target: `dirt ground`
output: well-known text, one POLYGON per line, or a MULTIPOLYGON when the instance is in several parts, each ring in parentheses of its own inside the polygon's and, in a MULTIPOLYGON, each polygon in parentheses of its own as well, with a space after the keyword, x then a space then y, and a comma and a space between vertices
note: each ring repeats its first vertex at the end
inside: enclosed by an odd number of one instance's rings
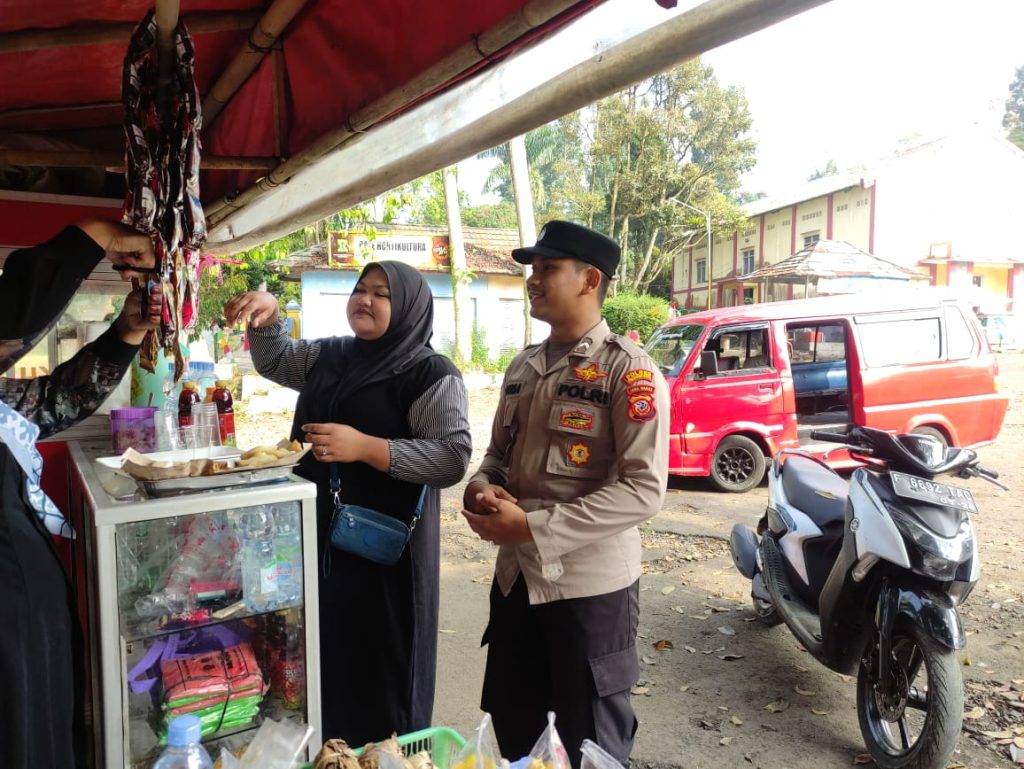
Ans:
MULTIPOLYGON (((812 769, 870 764, 857 725, 854 680, 830 672, 811 658, 784 627, 768 629, 756 621, 750 607, 749 584, 733 569, 726 540, 735 521, 755 523, 766 505, 766 486, 738 495, 717 494, 703 480, 673 480, 662 510, 643 531, 644 573, 641 583, 640 655, 642 679, 634 691, 634 703, 641 723, 633 754, 634 765, 643 769, 759 767, 765 769, 812 769)), ((1009 493, 981 481, 970 482, 981 512, 974 518, 983 564, 982 579, 962 612, 969 643, 961 656, 967 697, 964 732, 950 768, 993 769, 1014 766, 1010 752, 1024 747, 1024 540, 1018 523, 1024 516, 1024 354, 1000 354, 1001 386, 1010 397, 1011 407, 998 442, 982 450, 983 464, 999 471, 1009 493)), ((493 547, 476 539, 458 515, 462 486, 443 492, 441 617, 435 721, 468 735, 480 718, 479 699, 485 656, 478 643, 487 618, 487 598, 493 563, 493 547)), ((470 393, 475 468, 487 443, 498 390, 490 387, 470 393)), ((288 417, 261 418, 255 424, 240 419, 240 446, 285 433, 288 417)))

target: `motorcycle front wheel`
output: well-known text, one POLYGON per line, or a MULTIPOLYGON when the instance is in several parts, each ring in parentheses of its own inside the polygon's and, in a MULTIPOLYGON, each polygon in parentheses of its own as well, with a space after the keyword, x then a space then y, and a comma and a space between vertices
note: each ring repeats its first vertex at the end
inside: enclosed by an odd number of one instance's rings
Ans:
POLYGON ((882 769, 943 769, 953 752, 962 726, 963 706, 962 674, 954 652, 928 636, 920 626, 910 622, 899 624, 893 632, 888 686, 878 680, 878 648, 871 642, 861 661, 857 686, 857 709, 862 736, 876 765, 882 769))

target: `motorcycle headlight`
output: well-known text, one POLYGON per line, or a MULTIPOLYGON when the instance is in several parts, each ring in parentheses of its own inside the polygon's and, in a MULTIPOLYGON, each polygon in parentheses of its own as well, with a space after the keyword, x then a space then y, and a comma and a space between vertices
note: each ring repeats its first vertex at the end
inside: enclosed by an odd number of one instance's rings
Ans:
POLYGON ((941 537, 920 523, 915 517, 892 505, 887 505, 888 510, 901 533, 915 544, 917 548, 911 549, 912 570, 920 575, 941 581, 948 582, 953 580, 961 563, 971 556, 974 548, 974 534, 968 518, 964 516, 956 533, 950 538, 941 537))

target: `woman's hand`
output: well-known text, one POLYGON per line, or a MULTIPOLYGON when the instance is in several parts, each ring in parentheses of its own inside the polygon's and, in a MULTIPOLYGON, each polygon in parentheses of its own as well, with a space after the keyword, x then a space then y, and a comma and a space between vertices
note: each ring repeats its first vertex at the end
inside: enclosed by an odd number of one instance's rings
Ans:
POLYGON ((154 270, 156 266, 156 259, 152 241, 150 237, 116 221, 96 218, 79 222, 77 226, 107 252, 106 256, 121 274, 122 279, 143 278, 146 273, 154 270))
POLYGON ((245 292, 234 297, 225 304, 224 315, 229 325, 234 325, 239 322, 248 323, 255 328, 270 325, 277 321, 280 315, 279 306, 276 298, 268 292, 245 292))
POLYGON ((324 463, 339 462, 345 463, 363 462, 382 472, 387 472, 390 468, 390 449, 387 439, 367 435, 348 425, 332 423, 314 423, 301 426, 306 436, 304 441, 312 444, 311 450, 316 460, 324 463))
POLYGON ((134 290, 127 295, 122 311, 115 321, 114 325, 120 339, 127 344, 141 345, 147 331, 159 329, 162 314, 163 296, 159 289, 148 297, 146 315, 142 315, 143 298, 145 294, 145 289, 140 288, 134 290))
POLYGON ((477 515, 487 515, 498 511, 498 502, 502 500, 515 504, 519 501, 502 487, 494 484, 486 484, 479 481, 475 481, 468 484, 464 492, 463 507, 468 511, 477 515))

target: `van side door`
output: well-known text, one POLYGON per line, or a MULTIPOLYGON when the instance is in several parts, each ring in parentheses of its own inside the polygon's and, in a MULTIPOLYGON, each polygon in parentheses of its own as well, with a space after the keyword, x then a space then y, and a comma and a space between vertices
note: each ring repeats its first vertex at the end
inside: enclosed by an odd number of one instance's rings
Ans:
POLYGON ((703 350, 715 352, 718 371, 710 374, 696 368, 688 377, 683 394, 682 414, 687 454, 710 454, 720 438, 734 432, 751 432, 765 437, 772 451, 783 430, 783 390, 779 374, 779 364, 768 322, 719 327, 710 333, 703 350))

